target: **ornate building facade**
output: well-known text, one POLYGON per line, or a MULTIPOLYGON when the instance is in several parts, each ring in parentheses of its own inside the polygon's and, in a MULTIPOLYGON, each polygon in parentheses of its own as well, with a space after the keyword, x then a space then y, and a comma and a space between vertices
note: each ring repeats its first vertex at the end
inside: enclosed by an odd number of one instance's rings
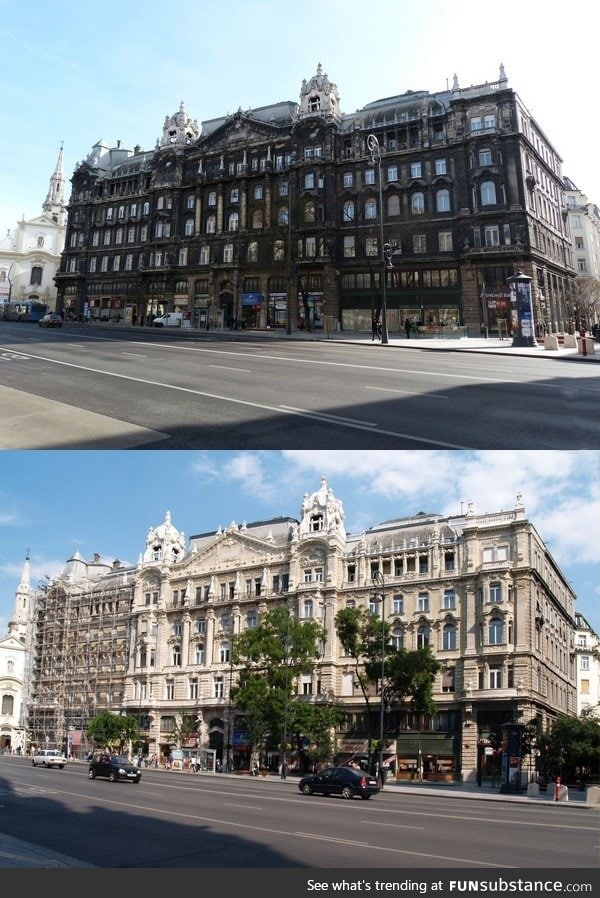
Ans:
POLYGON ((497 80, 461 89, 456 76, 452 87, 440 92, 412 91, 371 102, 354 113, 342 113, 339 90, 319 65, 314 76, 302 82, 299 102, 281 102, 198 123, 183 107, 165 120, 161 137, 152 151, 97 145, 73 173, 65 252, 57 281, 60 307, 77 316, 144 323, 166 311, 181 310, 192 327, 327 328, 370 330, 372 316, 381 314, 384 276, 389 331, 401 331, 407 316, 430 331, 511 332, 513 313, 507 279, 518 270, 531 277, 537 332, 562 330, 568 322, 567 300, 574 273, 566 219, 560 156, 507 80, 502 66, 497 80))
MULTIPOLYGON (((175 528, 168 512, 162 525, 150 529, 136 567, 72 558, 63 573, 38 595, 33 622, 32 672, 28 700, 31 740, 84 747, 86 722, 100 710, 137 716, 147 754, 169 754, 183 714, 198 722, 192 751, 210 749, 223 759, 230 743, 236 767, 248 766, 243 720, 236 714, 229 693, 237 678, 231 652, 233 637, 251 627, 273 606, 284 602, 298 619, 319 618, 328 635, 313 672, 290 684, 290 701, 338 701, 347 715, 334 737, 337 759, 367 752, 369 731, 363 697, 335 632, 336 612, 348 606, 369 606, 389 622, 394 646, 412 649, 429 645, 442 666, 434 684, 435 714, 426 720, 400 708, 385 709, 384 750, 400 778, 414 776, 419 767, 428 779, 479 778, 489 762, 490 734, 508 721, 535 722, 545 730, 558 712, 574 715, 577 707, 574 656, 575 596, 518 500, 513 510, 477 515, 472 508, 456 516, 423 513, 384 522, 356 535, 345 532, 343 503, 323 479, 318 490, 303 497, 299 515, 248 524, 236 524, 187 538, 175 528)), ((266 760, 277 766, 278 756, 275 748, 266 760)))

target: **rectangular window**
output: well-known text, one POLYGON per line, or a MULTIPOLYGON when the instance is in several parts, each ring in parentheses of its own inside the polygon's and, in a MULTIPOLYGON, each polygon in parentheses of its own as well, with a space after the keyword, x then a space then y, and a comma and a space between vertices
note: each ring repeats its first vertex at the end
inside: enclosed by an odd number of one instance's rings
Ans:
POLYGON ((344 258, 354 258, 356 253, 355 244, 355 236, 344 236, 344 258))
POLYGON ((453 249, 453 245, 452 232, 448 231, 439 232, 438 238, 439 244, 439 252, 451 252, 453 249))
POLYGON ((429 594, 426 592, 422 592, 418 594, 417 607, 418 612, 429 612, 429 594))
POLYGON ((426 245, 426 235, 423 234, 419 235, 413 235, 413 251, 416 253, 426 253, 427 250, 426 245))
POLYGON ((345 172, 343 176, 343 186, 346 187, 352 187, 353 185, 353 173, 351 172, 345 172))
POLYGON ((305 189, 313 189, 315 185, 314 173, 307 173, 304 177, 304 185, 305 189))
POLYGON ((401 595, 394 595, 393 600, 393 614, 404 614, 404 597, 401 595))
POLYGON ((435 159, 435 175, 443 175, 447 174, 447 162, 445 158, 435 159))
POLYGON ((398 181, 398 167, 395 165, 388 167, 387 172, 387 179, 390 183, 398 181))
POLYGON ((489 670, 489 689, 502 689, 502 667, 491 667, 489 670))
POLYGON ((410 174, 411 178, 422 178, 422 162, 412 162, 410 165, 410 174))
POLYGON ((370 167, 365 170, 364 177, 364 185, 371 185, 375 184, 375 169, 370 167))
POLYGON ((502 599, 502 587, 500 582, 491 582, 489 588, 489 603, 500 603, 502 599))
POLYGON ((484 230, 485 238, 485 246, 489 247, 498 246, 500 245, 499 228, 496 226, 486 226, 484 230))
POLYGON ((224 683, 223 678, 217 677, 214 681, 214 698, 224 698, 224 683))
POLYGON ((589 656, 585 655, 582 655, 580 659, 580 669, 583 670, 589 670, 590 668, 590 661, 589 656))

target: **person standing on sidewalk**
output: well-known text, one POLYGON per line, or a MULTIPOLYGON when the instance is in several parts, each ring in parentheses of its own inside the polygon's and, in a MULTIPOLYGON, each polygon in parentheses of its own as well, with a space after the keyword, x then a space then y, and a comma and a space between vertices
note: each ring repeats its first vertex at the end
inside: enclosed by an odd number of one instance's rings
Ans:
POLYGON ((411 320, 407 317, 406 316, 404 323, 404 327, 406 334, 406 338, 409 339, 412 325, 411 320))

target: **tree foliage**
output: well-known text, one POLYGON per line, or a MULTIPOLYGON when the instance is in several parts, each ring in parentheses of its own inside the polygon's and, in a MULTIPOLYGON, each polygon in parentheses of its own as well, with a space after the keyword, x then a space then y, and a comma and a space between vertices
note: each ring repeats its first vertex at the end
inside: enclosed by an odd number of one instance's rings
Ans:
POLYGON ((577 768, 585 772, 588 778, 598 778, 600 774, 600 721, 594 713, 589 712, 577 717, 569 717, 561 714, 556 718, 549 732, 538 736, 537 745, 539 752, 538 767, 545 772, 553 772, 574 775, 577 768))
POLYGON ((353 659, 355 680, 359 684, 369 713, 371 709, 371 685, 376 684, 380 692, 383 687, 389 705, 407 706, 416 713, 433 713, 435 706, 433 699, 433 684, 435 676, 441 667, 428 647, 411 651, 404 649, 395 649, 389 645, 390 629, 386 620, 382 622, 376 614, 362 607, 341 609, 336 616, 336 631, 346 654, 353 659))
POLYGON ((306 739, 325 744, 325 731, 336 721, 336 711, 326 703, 302 702, 294 691, 296 679, 303 674, 311 674, 320 655, 327 635, 323 626, 314 619, 300 620, 292 615, 287 605, 280 605, 267 612, 261 619, 259 626, 246 630, 234 639, 232 657, 233 663, 240 666, 236 685, 231 692, 236 711, 244 715, 244 722, 254 750, 263 748, 271 737, 283 741, 284 729, 289 734, 301 732, 306 739))
POLYGON ((138 737, 139 729, 137 720, 130 716, 121 716, 107 711, 100 714, 91 720, 87 728, 87 736, 92 742, 95 748, 108 748, 111 752, 122 753, 125 746, 135 741, 138 737))

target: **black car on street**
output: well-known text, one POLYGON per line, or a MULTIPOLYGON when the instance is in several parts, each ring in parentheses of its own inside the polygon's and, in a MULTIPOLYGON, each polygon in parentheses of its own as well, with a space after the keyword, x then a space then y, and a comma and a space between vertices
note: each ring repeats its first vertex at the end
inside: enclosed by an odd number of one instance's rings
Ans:
POLYGON ((359 795, 362 799, 368 799, 380 791, 380 786, 376 778, 361 770, 356 770, 347 766, 339 767, 329 767, 318 773, 307 775, 301 778, 298 784, 300 791, 305 795, 320 794, 327 796, 332 795, 338 795, 347 800, 359 795))
POLYGON ((93 756, 89 764, 88 778, 92 780, 98 777, 103 777, 107 778, 112 782, 116 782, 119 780, 128 780, 136 783, 140 782, 142 773, 138 767, 130 763, 127 757, 120 755, 114 755, 106 753, 102 753, 93 756))

